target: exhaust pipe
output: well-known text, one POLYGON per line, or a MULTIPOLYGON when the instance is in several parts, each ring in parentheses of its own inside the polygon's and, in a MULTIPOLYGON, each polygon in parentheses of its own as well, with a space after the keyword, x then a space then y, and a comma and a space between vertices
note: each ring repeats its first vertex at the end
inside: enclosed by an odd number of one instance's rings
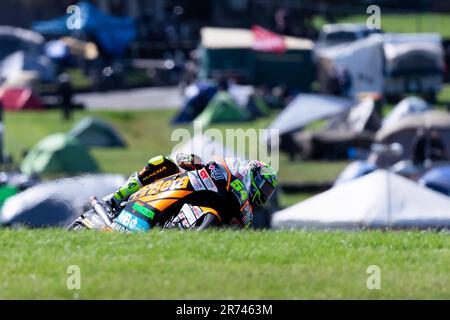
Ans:
POLYGON ((113 222, 105 208, 103 204, 94 196, 89 199, 89 202, 93 209, 102 219, 107 226, 110 226, 112 223, 113 222))

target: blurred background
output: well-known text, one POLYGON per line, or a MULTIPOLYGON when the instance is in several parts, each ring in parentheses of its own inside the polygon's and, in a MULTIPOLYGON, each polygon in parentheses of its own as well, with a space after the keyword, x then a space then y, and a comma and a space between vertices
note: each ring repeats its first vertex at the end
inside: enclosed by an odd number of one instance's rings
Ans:
MULTIPOLYGON (((391 1, 214 0, 191 1, 151 0, 105 0, 87 1, 41 0, 5 0, 0 2, 0 102, 2 113, 0 160, 2 164, 0 202, 3 206, 0 220, 3 224, 26 223, 36 226, 59 224, 74 212, 80 212, 86 199, 93 194, 105 194, 123 182, 124 176, 141 168, 153 154, 170 154, 176 143, 170 141, 171 132, 179 126, 191 130, 193 120, 202 120, 209 128, 280 129, 280 191, 255 226, 269 228, 272 213, 286 208, 276 221, 278 225, 309 225, 286 211, 290 208, 295 212, 316 212, 312 201, 305 207, 295 207, 327 192, 350 197, 337 204, 354 202, 348 183, 373 173, 388 172, 395 175, 365 180, 355 188, 374 195, 376 190, 387 191, 385 179, 407 179, 414 191, 398 195, 398 202, 412 202, 411 213, 424 190, 427 201, 436 203, 440 226, 450 224, 450 218, 439 214, 447 212, 450 192, 450 79, 448 67, 450 59, 450 2, 441 0, 391 1), (59 197, 73 202, 66 217, 42 215, 50 206, 55 213, 66 210, 48 201, 59 197), (442 203, 431 200, 427 191, 445 197, 442 203), (370 5, 379 6, 380 16, 376 11, 367 11, 370 5), (95 181, 103 181, 101 191, 95 181)), ((389 217, 398 211, 390 191, 381 199, 369 199, 353 211, 358 213, 356 224, 373 209, 373 202, 380 206, 389 201, 389 217)), ((319 200, 320 211, 326 201, 338 213, 350 211, 346 206, 338 210, 331 195, 329 200, 319 200)), ((420 226, 432 226, 437 217, 424 217, 419 214, 420 226)), ((393 220, 389 219, 380 224, 392 226, 393 220)), ((212 143, 207 137, 195 137, 212 143)))

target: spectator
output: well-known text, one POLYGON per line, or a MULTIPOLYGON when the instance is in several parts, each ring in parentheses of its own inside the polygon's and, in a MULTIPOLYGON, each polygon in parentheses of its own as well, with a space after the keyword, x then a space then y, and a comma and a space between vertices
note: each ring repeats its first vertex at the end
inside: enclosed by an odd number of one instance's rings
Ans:
POLYGON ((72 102, 73 90, 70 82, 70 78, 68 74, 64 73, 62 73, 58 78, 58 92, 60 96, 61 108, 63 119, 66 121, 70 120, 72 113, 73 106, 72 102))

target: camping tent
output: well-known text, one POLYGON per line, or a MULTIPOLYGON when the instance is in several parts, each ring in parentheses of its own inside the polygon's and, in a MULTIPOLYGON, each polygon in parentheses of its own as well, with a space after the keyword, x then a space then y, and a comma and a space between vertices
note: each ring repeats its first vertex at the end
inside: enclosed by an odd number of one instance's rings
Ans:
POLYGON ((207 27, 201 29, 201 65, 200 76, 204 78, 231 77, 239 79, 243 82, 257 85, 261 84, 276 85, 283 84, 291 88, 310 92, 314 76, 314 65, 312 61, 312 53, 313 43, 309 40, 283 36, 285 52, 272 52, 262 51, 255 45, 257 38, 252 30, 232 28, 215 28, 207 27))
POLYGON ((430 109, 429 104, 422 99, 417 97, 411 96, 412 97, 407 97, 400 101, 391 111, 385 118, 383 121, 383 126, 395 125, 399 120, 405 116, 417 113, 421 113, 426 111, 430 109))
POLYGON ((15 111, 27 109, 41 110, 44 109, 44 105, 37 95, 34 94, 31 89, 27 88, 6 88, 0 92, 0 101, 2 105, 5 110, 11 110, 15 111))
POLYGON ((214 95, 214 96, 203 111, 196 117, 195 121, 200 121, 204 126, 208 126, 212 123, 225 122, 236 122, 249 120, 251 117, 248 111, 238 105, 232 97, 228 92, 220 91, 214 95))
POLYGON ((385 72, 387 76, 385 84, 385 89, 387 94, 395 93, 405 91, 409 92, 436 93, 440 90, 442 84, 444 67, 444 56, 440 34, 427 33, 422 34, 386 34, 383 36, 384 40, 385 72), (405 81, 399 81, 402 77, 405 81))
POLYGON ((418 135, 422 130, 428 137, 432 131, 436 133, 443 145, 445 152, 445 157, 450 160, 450 113, 441 111, 427 111, 422 113, 405 116, 394 124, 390 126, 384 126, 377 132, 375 140, 379 143, 385 144, 389 144, 397 142, 401 144, 403 148, 403 155, 401 156, 390 154, 383 154, 377 155, 376 165, 383 167, 391 165, 401 160, 409 160, 413 159, 418 138, 418 135))
POLYGON ((450 165, 439 165, 428 170, 420 179, 420 183, 434 190, 442 193, 450 197, 450 165))
POLYGON ((450 227, 450 199, 444 195, 427 188, 423 187, 412 181, 390 172, 383 170, 379 170, 349 182, 335 187, 318 195, 273 214, 272 226, 276 228, 343 228, 347 229, 360 228, 417 228, 450 227))
POLYGON ((30 30, 9 26, 0 26, 0 60, 13 53, 19 51, 24 51, 36 55, 43 53, 43 46, 44 40, 43 36, 36 32, 30 30))
POLYGON ((374 134, 380 127, 380 117, 375 107, 375 101, 370 98, 366 98, 353 106, 344 113, 331 118, 326 126, 318 130, 312 130, 295 133, 292 138, 292 142, 298 145, 300 157, 304 159, 326 159, 331 160, 346 159, 355 157, 357 150, 369 150, 374 138, 374 134))
POLYGON ((351 85, 350 84, 349 96, 356 97, 359 93, 366 92, 370 92, 383 93, 384 84, 383 73, 383 56, 382 51, 383 39, 378 35, 372 35, 372 36, 356 41, 320 49, 315 53, 318 60, 318 71, 319 81, 323 92, 332 93, 331 80, 336 78, 340 72, 345 71, 349 72, 351 85))
POLYGON ((9 82, 13 82, 20 78, 24 72, 32 72, 43 81, 53 81, 55 77, 55 68, 49 59, 45 56, 43 47, 44 39, 40 34, 30 30, 8 26, 0 26, 0 77, 9 82))
POLYGON ((62 133, 57 133, 46 137, 40 141, 37 145, 30 150, 21 165, 21 171, 26 174, 61 173, 97 172, 99 169, 95 159, 89 153, 87 149, 74 138, 62 133))
POLYGON ((26 72, 32 72, 36 77, 42 81, 49 82, 54 81, 56 76, 56 70, 49 58, 43 55, 39 55, 24 51, 17 51, 5 57, 0 63, 0 77, 8 81, 12 82, 21 77, 26 72))
POLYGON ((345 114, 336 116, 330 120, 328 126, 327 124, 327 129, 338 130, 342 130, 360 133, 364 131, 369 131, 376 132, 381 126, 381 121, 380 116, 376 107, 376 103, 374 99, 370 98, 364 98, 356 104, 351 107, 345 114))
POLYGON ((0 224, 11 226, 24 224, 33 227, 43 227, 47 226, 58 227, 62 227, 86 210, 86 206, 90 197, 95 196, 100 198, 119 188, 125 182, 125 178, 121 175, 105 174, 95 174, 59 179, 42 183, 28 189, 12 197, 7 199, 0 213, 0 224))
MULTIPOLYGON (((308 94, 298 94, 287 106, 269 126, 268 129, 273 130, 278 130, 280 137, 279 144, 279 148, 284 151, 289 152, 291 158, 298 154, 302 154, 304 151, 300 145, 294 141, 295 133, 315 121, 329 119, 336 116, 345 114, 352 104, 352 100, 344 98, 326 95, 308 94)), ((268 141, 269 145, 274 142, 268 141)))
POLYGON ((392 95, 402 94, 406 92, 412 92, 424 94, 434 94, 440 90, 442 84, 443 60, 443 51, 439 34, 373 34, 363 39, 348 43, 317 49, 316 56, 318 63, 318 76, 322 91, 327 93, 331 92, 336 85, 336 81, 346 70, 350 75, 350 97, 362 92, 376 92, 381 94, 392 95))
POLYGON ((68 134, 69 135, 75 138, 83 145, 87 147, 125 147, 126 145, 124 138, 109 124, 97 118, 91 117, 86 117, 79 121, 71 130, 68 134))
POLYGON ((280 135, 295 132, 316 121, 330 118, 340 114, 344 114, 351 106, 353 102, 349 99, 327 95, 309 94, 299 94, 294 98, 278 116, 269 126, 268 129, 275 129, 279 130, 280 135))
POLYGON ((136 37, 136 29, 133 20, 128 17, 117 17, 103 13, 96 8, 93 4, 84 1, 77 4, 80 9, 79 18, 80 16, 80 23, 79 28, 68 29, 68 21, 70 21, 71 13, 62 17, 47 21, 37 22, 33 24, 33 29, 45 35, 66 35, 85 34, 92 35, 103 50, 111 55, 116 56, 122 55, 130 43, 136 37))
POLYGON ((194 120, 206 107, 210 101, 213 96, 217 93, 217 87, 214 83, 205 81, 199 81, 188 86, 185 90, 185 101, 179 112, 177 114, 172 121, 173 124, 179 124, 189 122, 194 120))
POLYGON ((246 108, 251 115, 252 118, 256 118, 263 117, 269 115, 270 111, 270 107, 267 103, 264 98, 261 94, 255 92, 248 97, 248 102, 247 100, 246 108))

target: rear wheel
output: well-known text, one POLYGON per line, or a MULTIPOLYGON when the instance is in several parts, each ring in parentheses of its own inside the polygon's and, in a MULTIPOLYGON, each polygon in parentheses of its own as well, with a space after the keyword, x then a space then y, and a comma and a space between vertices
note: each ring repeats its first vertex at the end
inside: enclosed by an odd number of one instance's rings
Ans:
POLYGON ((78 219, 72 222, 68 225, 66 229, 69 230, 83 230, 88 228, 83 224, 79 218, 78 219))
POLYGON ((220 226, 221 224, 219 218, 215 215, 211 213, 207 213, 204 217, 199 226, 194 229, 198 230, 198 231, 207 229, 220 226))

